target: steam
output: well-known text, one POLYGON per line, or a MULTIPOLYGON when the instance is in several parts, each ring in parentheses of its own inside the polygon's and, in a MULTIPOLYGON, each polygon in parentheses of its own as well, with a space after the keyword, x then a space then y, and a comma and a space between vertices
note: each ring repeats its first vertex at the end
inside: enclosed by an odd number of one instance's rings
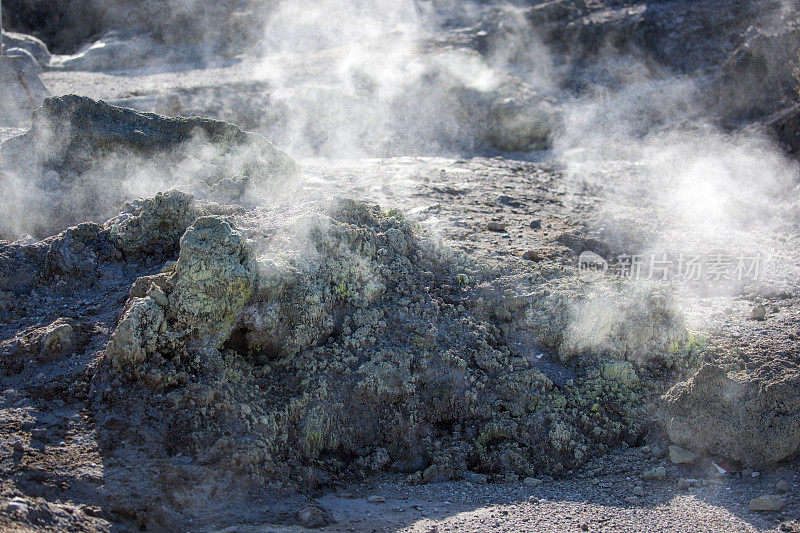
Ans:
MULTIPOLYGON (((267 84, 269 103, 277 111, 261 126, 269 137, 295 155, 334 158, 377 157, 414 154, 459 156, 484 149, 492 104, 510 77, 498 68, 511 60, 511 50, 498 45, 488 59, 470 48, 443 46, 433 43, 431 30, 441 24, 440 13, 428 2, 378 0, 368 3, 352 0, 312 2, 305 0, 287 0, 281 3, 266 29, 259 75, 267 84)), ((475 9, 468 1, 453 9, 469 13, 475 9)))

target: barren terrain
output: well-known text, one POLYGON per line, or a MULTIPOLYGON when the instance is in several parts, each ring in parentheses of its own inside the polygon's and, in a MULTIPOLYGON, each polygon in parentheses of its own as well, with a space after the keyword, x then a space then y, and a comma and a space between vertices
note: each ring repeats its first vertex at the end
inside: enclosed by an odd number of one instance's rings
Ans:
MULTIPOLYGON (((542 29, 533 42, 571 58, 552 67, 566 85, 610 77, 615 90, 596 98, 539 84, 519 57, 499 59, 489 36, 517 31, 518 17, 484 6, 453 15, 435 31, 425 25, 422 60, 393 62, 416 82, 398 92, 393 74, 376 75, 337 48, 256 58, 251 54, 192 64, 104 68, 70 67, 65 55, 39 76, 52 96, 81 95, 51 101, 32 121, 0 127, 3 197, 7 207, 0 229, 0 452, 0 528, 11 531, 300 531, 742 531, 800 531, 800 257, 798 165, 768 129, 773 112, 795 104, 785 95, 740 109, 733 85, 727 112, 682 109, 716 93, 716 64, 740 51, 717 34, 680 56, 675 35, 693 35, 682 25, 658 34, 659 68, 644 75, 635 53, 597 59, 542 29), (177 141, 187 124, 115 110, 94 100, 170 116, 206 115, 263 134, 280 148, 215 121, 177 141), (613 260, 633 256, 644 260, 641 276, 615 276, 613 260), (703 71, 689 88, 664 68, 703 71), (702 256, 704 272, 697 278, 685 277, 685 259, 702 256), (611 262, 600 275, 579 268, 588 256, 611 262), (484 87, 477 81, 489 63, 499 80, 484 87), (343 76, 340 54, 357 65, 343 76), (772 499, 759 511, 752 502, 763 495, 772 499)), ((532 2, 533 15, 576 34, 592 50, 593 39, 640 51, 639 31, 662 9, 588 3, 565 19, 544 11, 570 2, 532 2)), ((688 22, 707 16, 676 2, 688 22)), ((742 1, 741 21, 759 11, 742 1)))

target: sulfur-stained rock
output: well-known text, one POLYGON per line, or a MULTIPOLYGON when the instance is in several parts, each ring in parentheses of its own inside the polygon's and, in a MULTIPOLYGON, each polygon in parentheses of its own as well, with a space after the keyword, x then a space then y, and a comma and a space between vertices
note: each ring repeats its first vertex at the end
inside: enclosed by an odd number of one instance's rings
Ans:
MULTIPOLYGON (((207 216, 197 219, 181 238, 177 264, 134 282, 127 310, 107 351, 134 382, 161 391, 169 388, 172 407, 162 410, 179 442, 169 443, 187 453, 206 453, 234 469, 258 464, 262 476, 301 475, 305 484, 346 472, 365 473, 390 468, 410 474, 409 483, 429 483, 456 478, 469 469, 524 479, 581 465, 609 443, 635 439, 641 432, 637 424, 638 378, 638 360, 613 359, 600 350, 590 359, 540 360, 508 343, 498 320, 523 322, 529 299, 486 295, 473 305, 467 302, 484 273, 469 258, 439 246, 399 212, 356 201, 337 199, 279 211, 257 210, 227 218, 207 216), (207 452, 207 442, 219 442, 227 434, 255 435, 207 452), (586 378, 566 367, 571 363, 589 365, 586 378), (298 470, 294 465, 314 464, 314 471, 298 470), (562 386, 569 374, 573 386, 562 386), (184 387, 182 380, 199 381, 184 387)), ((562 337, 572 315, 565 311, 565 321, 549 324, 562 337)), ((637 348, 643 353, 654 337, 661 342, 663 333, 654 331, 637 348)), ((651 365, 674 364, 664 353, 650 358, 651 365)), ((678 331, 678 314, 663 322, 678 331)), ((563 310, 571 309, 565 297, 563 310)))
POLYGON ((630 387, 637 385, 639 383, 639 379, 632 364, 627 361, 613 361, 604 364, 602 368, 602 377, 608 380, 615 381, 625 386, 630 387))
POLYGON ((256 277, 256 273, 251 250, 247 245, 245 236, 221 218, 208 216, 197 219, 181 238, 179 256, 172 281, 173 289, 169 297, 169 316, 177 323, 177 327, 189 333, 193 337, 208 338, 218 345, 228 338, 235 319, 253 293, 256 277))
POLYGON ((112 242, 127 254, 169 254, 177 248, 179 239, 198 216, 193 195, 174 190, 163 193, 158 193, 154 198, 142 199, 124 204, 119 215, 104 225, 109 231, 112 242))
POLYGON ((146 297, 144 298, 135 298, 129 302, 127 309, 112 336, 106 349, 107 356, 111 358, 116 368, 123 370, 135 372, 135 368, 143 362, 157 350, 159 335, 166 330, 166 322, 164 310, 152 298, 146 297))
POLYGON ((704 365, 688 380, 677 384, 663 396, 662 421, 672 441, 678 445, 697 452, 705 451, 732 459, 751 467, 771 464, 793 455, 800 447, 800 369, 796 364, 775 358, 757 368, 728 373, 725 369, 709 364, 704 365))

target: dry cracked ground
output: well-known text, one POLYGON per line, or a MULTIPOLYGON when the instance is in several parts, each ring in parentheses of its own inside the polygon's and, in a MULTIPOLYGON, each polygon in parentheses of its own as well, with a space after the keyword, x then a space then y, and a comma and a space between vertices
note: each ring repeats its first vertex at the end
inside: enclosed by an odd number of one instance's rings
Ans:
MULTIPOLYGON (((721 34, 700 43, 695 22, 708 14, 681 2, 530 2, 526 8, 480 3, 474 10, 454 11, 423 44, 424 59, 378 55, 418 82, 402 96, 392 90, 396 75, 367 72, 357 56, 346 80, 353 92, 335 92, 342 62, 330 49, 259 60, 227 57, 212 67, 184 64, 146 73, 132 48, 157 45, 111 33, 80 54, 55 56, 40 77, 51 96, 29 121, 0 128, 0 182, 5 212, 0 223, 0 528, 10 531, 684 531, 800 531, 800 246, 797 165, 792 158, 792 101, 744 98, 726 77, 761 47, 774 56, 794 22, 770 33, 746 28, 753 3, 741 2, 714 22, 750 39, 742 49, 721 34), (571 62, 548 67, 571 84, 614 77, 617 92, 581 99, 535 84, 541 65, 526 74, 511 53, 499 60, 497 34, 517 44, 520 16, 544 27, 535 45, 567 54, 571 62), (588 48, 652 46, 670 69, 700 65, 697 85, 641 72, 643 62, 593 57, 570 47, 573 39, 588 48), (716 100, 715 70, 704 63, 724 63, 722 78, 731 106, 720 125, 682 107, 682 101, 716 100), (100 102, 173 116, 203 115, 221 119, 170 119, 100 102), (761 134, 765 124, 777 129, 782 146, 761 134), (669 30, 670 8, 679 11, 678 30, 669 30), (132 68, 120 72, 108 64, 128 58, 132 68), (664 127, 636 133, 639 120, 664 127), (359 97, 385 89, 391 100, 359 97)), ((74 37, 47 26, 37 33, 63 53, 74 37)))

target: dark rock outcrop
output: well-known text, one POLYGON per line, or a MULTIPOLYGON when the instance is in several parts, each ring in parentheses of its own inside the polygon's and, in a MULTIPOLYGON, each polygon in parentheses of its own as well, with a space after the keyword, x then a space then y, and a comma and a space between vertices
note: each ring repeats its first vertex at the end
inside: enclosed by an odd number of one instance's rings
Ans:
POLYGON ((244 132, 231 123, 202 118, 171 118, 118 107, 84 97, 70 95, 45 100, 44 105, 34 112, 30 131, 0 145, 0 158, 6 171, 0 181, 0 195, 13 210, 19 210, 14 228, 2 227, 0 231, 46 235, 85 220, 105 221, 116 213, 123 202, 170 189, 179 189, 213 199, 213 188, 222 181, 239 180, 242 184, 241 194, 248 188, 255 189, 272 200, 286 197, 296 190, 298 169, 293 160, 260 135, 244 132))

